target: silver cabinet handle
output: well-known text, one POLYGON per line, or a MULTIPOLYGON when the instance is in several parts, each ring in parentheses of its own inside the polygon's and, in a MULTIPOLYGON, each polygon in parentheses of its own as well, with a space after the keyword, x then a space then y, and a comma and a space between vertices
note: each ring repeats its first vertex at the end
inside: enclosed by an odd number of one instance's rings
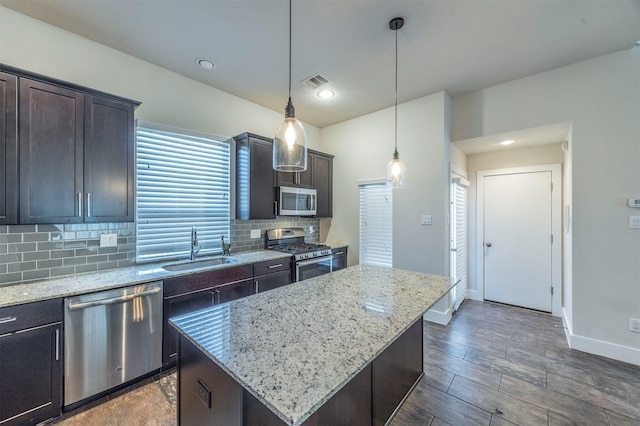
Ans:
POLYGON ((6 317, 4 318, 0 318, 0 324, 2 324, 12 322, 17 320, 17 317, 6 317))
POLYGON ((220 303, 220 291, 217 289, 215 289, 212 293, 212 305, 215 305, 220 303))
POLYGON ((91 193, 87 193, 87 217, 91 217, 91 193))
POLYGON ((255 294, 259 293, 259 283, 256 279, 254 282, 255 288, 255 292, 254 292, 255 294))
POLYGON ((271 265, 267 268, 271 269, 278 268, 278 267, 282 267, 284 265, 281 263, 279 264, 271 265))
POLYGON ((274 211, 275 209, 274 213, 277 217, 278 214, 278 202, 276 201, 274 201, 274 211))
POLYGON ((338 252, 332 254, 334 255, 341 255, 345 253, 342 251, 338 252))
POLYGON ((80 192, 77 193, 78 201, 78 217, 82 217, 82 193, 80 192))
POLYGON ((60 329, 58 328, 56 328, 56 332, 55 351, 55 357, 56 361, 59 361, 60 357, 59 356, 59 352, 60 344, 59 346, 60 340, 60 329))

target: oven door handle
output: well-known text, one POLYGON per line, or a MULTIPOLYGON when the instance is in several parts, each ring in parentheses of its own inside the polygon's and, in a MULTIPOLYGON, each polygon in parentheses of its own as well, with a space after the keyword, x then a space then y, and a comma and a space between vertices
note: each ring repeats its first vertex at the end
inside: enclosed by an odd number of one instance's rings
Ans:
POLYGON ((334 256, 330 255, 329 256, 325 256, 299 262, 296 263, 296 267, 302 267, 307 266, 313 264, 322 262, 326 260, 332 261, 334 256))

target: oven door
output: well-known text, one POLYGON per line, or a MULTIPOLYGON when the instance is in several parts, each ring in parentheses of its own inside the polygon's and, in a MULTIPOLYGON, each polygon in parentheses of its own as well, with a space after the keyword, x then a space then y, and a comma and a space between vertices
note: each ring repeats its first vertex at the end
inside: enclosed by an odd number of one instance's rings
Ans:
POLYGON ((332 255, 308 260, 296 262, 295 271, 295 282, 300 281, 322 275, 333 271, 333 257, 332 255))

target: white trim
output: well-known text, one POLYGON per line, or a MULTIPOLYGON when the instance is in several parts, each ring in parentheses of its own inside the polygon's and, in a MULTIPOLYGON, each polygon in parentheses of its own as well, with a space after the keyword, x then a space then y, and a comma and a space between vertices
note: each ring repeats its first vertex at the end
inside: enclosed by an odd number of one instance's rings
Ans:
POLYGON ((452 312, 450 308, 447 309, 446 312, 437 311, 432 308, 423 315, 424 320, 428 321, 442 325, 447 325, 450 321, 452 317, 452 312))
POLYGON ((482 290, 477 290, 467 289, 467 293, 466 294, 468 299, 479 301, 484 301, 483 292, 482 290))
POLYGON ((477 300, 484 300, 484 251, 483 247, 484 221, 484 178, 488 176, 550 171, 552 175, 553 190, 552 195, 552 233, 554 237, 554 242, 552 246, 552 286, 554 290, 554 294, 552 298, 552 316, 562 316, 562 230, 562 164, 548 164, 544 165, 477 171, 476 193, 476 281, 483 298, 477 300))
POLYGON ((640 366, 640 349, 616 344, 573 334, 572 330, 568 326, 568 322, 566 318, 566 312, 564 312, 563 319, 568 344, 570 348, 584 352, 640 366))
POLYGON ((464 178, 466 179, 468 177, 467 175, 467 171, 456 165, 452 163, 450 163, 450 174, 454 174, 464 178))

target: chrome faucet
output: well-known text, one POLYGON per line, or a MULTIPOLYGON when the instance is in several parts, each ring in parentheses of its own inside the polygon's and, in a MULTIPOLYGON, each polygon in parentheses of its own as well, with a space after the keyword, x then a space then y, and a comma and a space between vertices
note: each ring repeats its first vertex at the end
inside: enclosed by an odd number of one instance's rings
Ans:
POLYGON ((223 255, 229 256, 230 254, 230 250, 231 244, 229 244, 225 243, 224 238, 224 236, 221 236, 222 243, 223 255))
POLYGON ((191 249, 190 260, 195 260, 198 253, 199 253, 200 249, 200 248, 197 237, 197 230, 195 226, 193 226, 191 232, 191 249))

